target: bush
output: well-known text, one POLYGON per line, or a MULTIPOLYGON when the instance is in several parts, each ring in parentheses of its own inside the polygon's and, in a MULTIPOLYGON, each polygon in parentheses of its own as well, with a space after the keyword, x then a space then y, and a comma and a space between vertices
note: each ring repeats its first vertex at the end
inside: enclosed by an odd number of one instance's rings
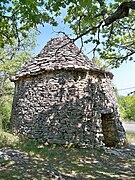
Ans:
POLYGON ((0 129, 5 129, 5 130, 9 129, 10 118, 11 114, 12 105, 13 95, 13 90, 14 88, 10 81, 8 79, 7 83, 6 81, 2 90, 2 96, 0 98, 0 129))
POLYGON ((135 94, 128 96, 118 96, 118 101, 120 110, 121 118, 124 120, 131 121, 135 121, 135 94))

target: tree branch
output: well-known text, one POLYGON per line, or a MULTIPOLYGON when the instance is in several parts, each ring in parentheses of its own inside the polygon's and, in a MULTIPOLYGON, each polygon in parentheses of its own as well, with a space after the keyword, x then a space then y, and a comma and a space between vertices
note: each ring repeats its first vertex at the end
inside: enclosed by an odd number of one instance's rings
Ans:
POLYGON ((91 31, 95 30, 100 28, 103 22, 102 20, 99 24, 99 25, 96 26, 88 29, 88 30, 83 33, 79 35, 75 38, 73 39, 73 43, 74 42, 82 37, 87 34, 91 31))
POLYGON ((110 56, 112 57, 107 56, 106 58, 109 59, 115 59, 117 61, 121 60, 121 62, 122 62, 129 57, 135 54, 135 51, 134 51, 132 52, 131 52, 127 54, 126 55, 119 58, 118 58, 114 56, 115 57, 110 56))
POLYGON ((121 3, 121 4, 113 14, 108 16, 105 20, 105 22, 104 26, 107 26, 111 24, 118 19, 121 19, 125 17, 128 17, 129 13, 129 9, 135 9, 135 1, 131 1, 129 2, 125 2, 121 3))
MULTIPOLYGON (((106 9, 103 10, 102 13, 103 18, 105 23, 104 26, 107 26, 111 24, 117 20, 117 19, 121 19, 125 17, 128 17, 129 13, 130 8, 131 9, 135 9, 135 1, 128 1, 130 2, 125 2, 121 3, 117 9, 114 13, 110 15, 108 14, 106 9)), ((100 7, 103 7, 105 3, 104 4, 103 0, 98 0, 98 1, 100 5, 100 7)))

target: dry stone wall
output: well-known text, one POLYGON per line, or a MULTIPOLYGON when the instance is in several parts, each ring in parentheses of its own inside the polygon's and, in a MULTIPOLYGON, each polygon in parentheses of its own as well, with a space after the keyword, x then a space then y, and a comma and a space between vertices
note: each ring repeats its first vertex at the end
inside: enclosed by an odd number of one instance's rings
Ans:
POLYGON ((84 72, 76 71, 57 70, 57 71, 48 72, 34 76, 22 78, 15 82, 16 86, 11 120, 12 129, 17 133, 26 136, 30 138, 36 139, 45 143, 68 144, 73 143, 74 145, 85 146, 100 146, 105 144, 108 146, 114 146, 118 144, 123 144, 125 140, 125 132, 119 120, 119 114, 112 84, 111 79, 105 73, 97 74, 93 72, 87 71, 84 72))

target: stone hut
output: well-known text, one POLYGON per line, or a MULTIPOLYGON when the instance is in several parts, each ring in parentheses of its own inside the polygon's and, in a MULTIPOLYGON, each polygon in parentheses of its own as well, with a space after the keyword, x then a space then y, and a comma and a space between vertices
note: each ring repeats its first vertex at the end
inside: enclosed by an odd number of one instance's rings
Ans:
POLYGON ((113 76, 112 73, 101 69, 92 63, 79 49, 72 41, 65 37, 59 37, 51 40, 47 44, 40 53, 40 54, 31 61, 23 68, 21 72, 17 74, 13 80, 15 84, 15 89, 11 119, 11 126, 13 131, 19 134, 35 139, 44 143, 57 144, 72 144, 85 147, 102 146, 102 145, 111 146, 122 145, 125 141, 125 131, 119 119, 119 114, 117 102, 114 91, 114 88, 112 84, 112 80, 113 76))

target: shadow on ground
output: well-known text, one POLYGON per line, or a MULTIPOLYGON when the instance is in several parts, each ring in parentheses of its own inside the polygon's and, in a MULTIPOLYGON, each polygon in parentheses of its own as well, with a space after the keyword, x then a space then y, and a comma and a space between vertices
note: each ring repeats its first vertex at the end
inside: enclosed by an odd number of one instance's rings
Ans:
POLYGON ((134 179, 135 175, 135 148, 134 144, 122 149, 111 149, 107 148, 91 149, 66 148, 62 147, 54 146, 49 147, 40 145, 31 146, 27 143, 21 147, 21 151, 15 148, 0 148, 0 180, 24 179, 35 180, 37 179, 42 180, 48 179, 71 180, 75 180, 96 179, 134 179))

